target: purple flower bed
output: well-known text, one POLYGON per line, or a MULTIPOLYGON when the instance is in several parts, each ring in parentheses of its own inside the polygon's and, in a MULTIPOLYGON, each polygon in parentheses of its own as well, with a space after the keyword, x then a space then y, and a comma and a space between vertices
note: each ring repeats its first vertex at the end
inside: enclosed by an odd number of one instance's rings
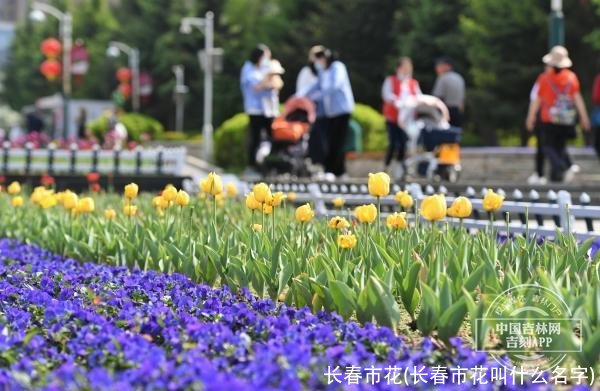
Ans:
MULTIPOLYGON (((313 314, 306 309, 298 309, 257 298, 248 292, 232 293, 226 288, 217 289, 193 283, 185 276, 136 271, 66 259, 39 248, 7 240, 0 240, 0 389, 21 389, 40 388, 57 390, 72 389, 204 389, 209 390, 316 389, 397 389, 385 376, 388 367, 407 368, 421 373, 424 380, 435 371, 435 366, 445 366, 450 380, 451 368, 500 367, 485 354, 474 352, 455 339, 453 350, 437 351, 429 339, 425 339, 420 349, 412 350, 388 328, 343 321, 338 315, 325 313, 313 314), (347 370, 350 366, 383 368, 379 381, 368 385, 365 370, 358 370, 362 377, 358 385, 348 386, 347 370), (330 385, 324 373, 339 366, 341 384, 334 380, 330 385)), ((466 383, 454 388, 468 388, 471 381, 467 376, 466 383)), ((432 379, 428 382, 419 385, 432 388, 432 379)), ((491 389, 491 385, 469 387, 491 389)))

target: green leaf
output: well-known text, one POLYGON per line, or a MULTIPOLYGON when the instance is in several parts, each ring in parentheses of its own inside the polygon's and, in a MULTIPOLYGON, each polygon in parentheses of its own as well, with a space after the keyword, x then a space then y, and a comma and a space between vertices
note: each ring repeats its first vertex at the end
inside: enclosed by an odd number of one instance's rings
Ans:
POLYGON ((356 309, 356 296, 355 292, 344 283, 339 281, 333 281, 329 282, 329 289, 335 305, 337 311, 343 318, 347 319, 353 314, 356 309))

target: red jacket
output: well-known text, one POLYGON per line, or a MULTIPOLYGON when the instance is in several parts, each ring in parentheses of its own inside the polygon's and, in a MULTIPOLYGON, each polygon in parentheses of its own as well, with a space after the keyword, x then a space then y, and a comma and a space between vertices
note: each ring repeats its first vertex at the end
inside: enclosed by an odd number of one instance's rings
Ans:
MULTIPOLYGON (((399 114, 394 102, 383 101, 383 107, 382 111, 386 120, 393 123, 397 123, 399 114)), ((393 94, 397 96, 401 95, 401 81, 396 75, 392 75, 387 77, 390 80, 393 94)), ((410 95, 416 95, 419 87, 417 80, 413 78, 408 79, 408 86, 410 95)))

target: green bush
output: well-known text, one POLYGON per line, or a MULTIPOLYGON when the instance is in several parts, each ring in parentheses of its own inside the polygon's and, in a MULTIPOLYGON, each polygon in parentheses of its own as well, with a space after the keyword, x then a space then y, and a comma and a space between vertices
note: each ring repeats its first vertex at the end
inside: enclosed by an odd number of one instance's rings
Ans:
MULTIPOLYGON (((127 130, 129 139, 139 142, 142 134, 148 134, 151 139, 157 139, 164 131, 164 127, 159 121, 147 115, 136 113, 124 113, 118 116, 118 120, 124 125, 127 130)), ((108 115, 104 115, 88 122, 87 126, 94 136, 102 140, 109 129, 110 122, 108 115)))
POLYGON ((216 130, 214 138, 215 158, 217 165, 229 169, 241 169, 245 167, 247 154, 246 149, 246 132, 249 122, 248 114, 240 113, 223 122, 216 130))
POLYGON ((387 137, 387 133, 385 125, 385 120, 382 114, 371 107, 363 104, 356 104, 352 117, 359 123, 362 129, 363 151, 382 151, 386 149, 388 142, 387 137))

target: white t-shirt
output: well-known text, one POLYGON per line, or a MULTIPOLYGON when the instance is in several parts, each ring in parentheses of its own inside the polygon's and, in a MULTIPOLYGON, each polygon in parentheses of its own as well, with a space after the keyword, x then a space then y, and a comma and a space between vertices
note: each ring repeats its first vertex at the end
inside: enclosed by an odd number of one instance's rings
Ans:
POLYGON ((309 66, 304 66, 299 73, 297 77, 296 86, 296 95, 300 96, 304 96, 309 89, 318 81, 318 77, 313 73, 309 66))

